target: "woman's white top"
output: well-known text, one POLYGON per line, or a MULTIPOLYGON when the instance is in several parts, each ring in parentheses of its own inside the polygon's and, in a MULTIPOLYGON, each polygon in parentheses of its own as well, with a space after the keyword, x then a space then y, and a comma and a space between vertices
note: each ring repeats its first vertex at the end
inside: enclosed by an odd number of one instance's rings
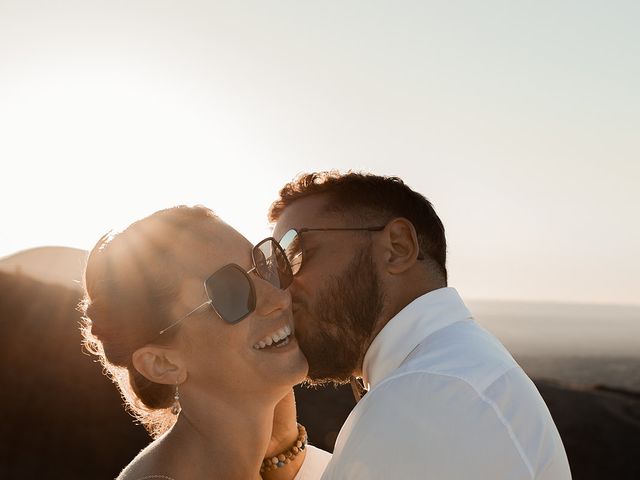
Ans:
POLYGON ((311 445, 307 445, 307 452, 303 464, 294 480, 316 480, 320 479, 328 463, 331 459, 331 454, 325 451, 311 445))

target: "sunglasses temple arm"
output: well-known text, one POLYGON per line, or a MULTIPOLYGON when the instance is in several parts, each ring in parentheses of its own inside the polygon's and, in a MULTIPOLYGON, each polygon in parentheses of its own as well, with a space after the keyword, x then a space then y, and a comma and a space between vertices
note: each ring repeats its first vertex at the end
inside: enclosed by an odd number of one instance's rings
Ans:
POLYGON ((182 317, 159 332, 159 336, 163 334, 167 331, 180 323, 185 319, 193 314, 205 306, 211 304, 211 300, 207 300, 209 301, 205 302, 194 309, 182 317))

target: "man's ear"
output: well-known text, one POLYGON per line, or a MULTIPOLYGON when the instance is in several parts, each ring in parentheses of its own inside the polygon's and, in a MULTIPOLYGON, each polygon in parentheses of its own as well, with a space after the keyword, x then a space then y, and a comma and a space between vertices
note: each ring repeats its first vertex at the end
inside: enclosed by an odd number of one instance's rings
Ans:
POLYGON ((132 356, 132 360, 134 368, 147 379, 155 383, 176 385, 184 382, 186 378, 186 369, 184 363, 176 350, 166 347, 151 345, 145 345, 134 352, 132 356))
POLYGON ((416 231, 414 225, 408 219, 400 217, 388 222, 383 232, 383 239, 386 252, 386 270, 392 274, 397 274, 405 272, 409 269, 416 263, 420 250, 416 231))

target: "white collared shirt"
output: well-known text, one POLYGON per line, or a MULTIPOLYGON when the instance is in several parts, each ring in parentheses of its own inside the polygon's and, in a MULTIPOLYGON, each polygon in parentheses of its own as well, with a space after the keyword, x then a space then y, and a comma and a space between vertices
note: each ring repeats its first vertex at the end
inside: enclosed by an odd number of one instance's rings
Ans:
POLYGON ((498 340, 477 324, 454 288, 442 288, 428 293, 416 299, 390 320, 374 340, 366 354, 363 365, 364 379, 370 390, 356 406, 344 424, 337 439, 333 456, 321 480, 420 479, 448 480, 457 479, 515 479, 563 480, 571 478, 568 462, 559 434, 544 402, 534 385, 498 340))

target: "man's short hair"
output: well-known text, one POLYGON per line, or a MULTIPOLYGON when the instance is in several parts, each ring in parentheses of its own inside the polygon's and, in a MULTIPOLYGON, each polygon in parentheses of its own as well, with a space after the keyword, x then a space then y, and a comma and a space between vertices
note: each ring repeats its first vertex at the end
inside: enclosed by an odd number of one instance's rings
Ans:
POLYGON ((403 217, 409 220, 416 230, 421 254, 432 263, 446 284, 447 279, 446 260, 446 242, 444 226, 430 203, 424 196, 408 187, 400 178, 349 171, 343 174, 336 171, 325 171, 321 172, 305 173, 299 175, 280 190, 278 199, 272 203, 268 213, 270 222, 276 222, 286 207, 301 198, 317 194, 327 194, 329 201, 327 207, 328 211, 352 216, 354 220, 362 219, 369 221, 374 220, 385 223, 394 218, 403 217))

